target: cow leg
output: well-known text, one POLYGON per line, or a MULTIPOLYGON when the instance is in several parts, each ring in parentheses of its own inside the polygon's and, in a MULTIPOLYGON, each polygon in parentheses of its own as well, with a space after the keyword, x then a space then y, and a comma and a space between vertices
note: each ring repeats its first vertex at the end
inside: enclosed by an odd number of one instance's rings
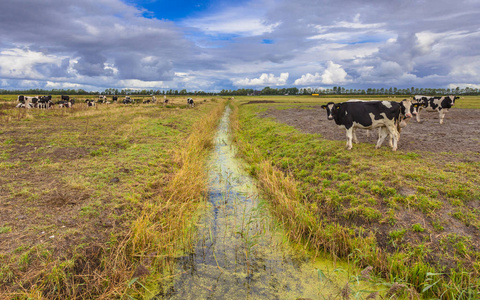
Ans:
POLYGON ((354 130, 353 132, 353 126, 352 128, 346 129, 346 133, 347 141, 346 146, 347 150, 351 150, 352 148, 352 142, 354 130))
POLYGON ((353 130, 353 142, 357 144, 358 144, 358 140, 356 134, 356 128, 353 128, 352 132, 353 130))
POLYGON ((420 122, 420 109, 419 109, 416 115, 416 121, 419 122, 420 122))
POLYGON ((376 146, 375 147, 376 149, 380 148, 388 134, 388 130, 384 127, 380 127, 379 130, 379 134, 376 146))
POLYGON ((439 120, 440 124, 443 124, 443 122, 445 114, 444 110, 440 109, 439 112, 439 116, 440 122, 439 120))

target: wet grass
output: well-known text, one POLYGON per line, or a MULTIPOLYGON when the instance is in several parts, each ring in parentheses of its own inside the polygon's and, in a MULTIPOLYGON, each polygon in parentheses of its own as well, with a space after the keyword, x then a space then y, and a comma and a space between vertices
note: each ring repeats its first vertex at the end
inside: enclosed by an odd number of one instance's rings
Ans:
POLYGON ((14 109, 15 103, 2 98, 0 106, 0 299, 79 299, 137 297, 145 293, 151 283, 168 272, 173 257, 189 244, 192 213, 202 197, 205 186, 203 179, 204 158, 211 146, 211 133, 223 108, 222 99, 205 99, 193 109, 185 109, 186 98, 171 99, 169 107, 161 105, 100 105, 95 108, 87 108, 85 104, 75 105, 73 109, 32 110, 14 109))
MULTIPOLYGON (((376 274, 384 278, 391 289, 405 297, 414 297, 452 299, 473 299, 479 297, 480 249, 479 235, 480 213, 477 206, 480 195, 480 163, 468 155, 476 154, 450 153, 435 154, 392 152, 387 149, 372 151, 368 145, 359 145, 355 151, 344 150, 344 142, 323 140, 319 135, 302 134, 293 128, 265 118, 258 118, 256 114, 272 104, 243 104, 253 100, 268 100, 292 106, 307 106, 325 103, 325 99, 276 97, 244 98, 237 97, 237 111, 232 123, 243 157, 249 162, 251 174, 257 177, 264 191, 274 206, 276 215, 289 229, 291 238, 307 244, 319 251, 326 251, 334 257, 344 257, 363 267, 372 266, 376 274)), ((466 97, 456 101, 459 108, 480 108, 479 97, 466 97)), ((336 97, 334 101, 345 101, 336 97)))

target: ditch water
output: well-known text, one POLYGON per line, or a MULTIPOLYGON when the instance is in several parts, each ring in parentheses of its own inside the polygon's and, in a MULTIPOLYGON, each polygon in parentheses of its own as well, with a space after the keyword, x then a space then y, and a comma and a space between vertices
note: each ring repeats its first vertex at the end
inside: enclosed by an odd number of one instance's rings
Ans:
POLYGON ((282 233, 280 228, 273 223, 265 203, 259 196, 254 180, 245 172, 243 163, 235 157, 236 149, 230 142, 229 119, 231 109, 227 106, 215 138, 215 148, 210 159, 209 192, 207 207, 198 225, 198 239, 193 253, 183 256, 177 260, 177 268, 174 283, 165 291, 153 299, 320 299, 341 298, 342 289, 349 280, 348 267, 330 260, 314 259, 299 246, 293 246, 282 233))

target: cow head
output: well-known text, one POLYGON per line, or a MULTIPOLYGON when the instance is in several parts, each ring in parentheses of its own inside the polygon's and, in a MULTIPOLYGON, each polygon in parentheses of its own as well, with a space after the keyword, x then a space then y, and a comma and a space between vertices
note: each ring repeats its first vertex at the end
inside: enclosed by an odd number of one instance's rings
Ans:
POLYGON ((460 97, 451 95, 449 96, 445 96, 442 102, 442 106, 445 108, 450 108, 455 104, 455 100, 459 98, 460 97))
POLYGON ((334 119, 333 114, 333 112, 335 105, 333 102, 330 102, 325 105, 322 105, 321 108, 326 110, 327 112, 327 116, 328 120, 332 120, 334 119))
MULTIPOLYGON (((413 104, 411 100, 409 99, 405 99, 401 101, 401 112, 405 117, 406 118, 411 118, 413 113, 412 111, 413 107, 413 104)), ((415 114, 416 116, 416 111, 415 114)))

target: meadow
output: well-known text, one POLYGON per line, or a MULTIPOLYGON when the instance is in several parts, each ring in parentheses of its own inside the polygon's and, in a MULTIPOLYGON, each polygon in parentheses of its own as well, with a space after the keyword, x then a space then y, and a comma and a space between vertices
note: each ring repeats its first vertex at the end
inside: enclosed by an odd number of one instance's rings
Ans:
MULTIPOLYGON (((387 145, 375 151, 373 144, 364 142, 356 145, 349 151, 345 149, 345 133, 340 131, 338 140, 329 139, 319 134, 302 132, 295 124, 308 122, 317 123, 319 118, 326 119, 326 114, 318 107, 330 101, 340 102, 348 99, 340 97, 263 97, 235 97, 236 109, 232 122, 243 158, 250 164, 250 171, 256 178, 271 203, 274 214, 283 222, 291 238, 322 252, 351 261, 362 267, 372 266, 377 275, 386 279, 396 291, 397 296, 408 298, 474 299, 480 298, 480 208, 480 156, 478 151, 464 150, 453 144, 450 151, 398 150, 394 153, 387 145), (291 127, 282 122, 280 115, 294 115, 295 122, 291 127), (295 120, 302 117, 300 110, 308 111, 308 120, 295 120)), ((480 97, 462 97, 452 109, 467 109, 477 113, 480 108, 480 97)), ((441 130, 432 130, 431 135, 437 135, 439 142, 443 138, 441 130)), ((457 121, 452 117, 441 126, 453 126, 457 121)), ((333 130, 336 125, 331 121, 328 125, 333 130)), ((479 136, 469 138, 478 143, 479 136)), ((414 137, 408 142, 415 143, 414 137)))
POLYGON ((0 104, 0 299, 90 299, 137 298, 170 271, 176 254, 189 245, 196 208, 203 198, 206 187, 204 161, 211 149, 212 135, 226 102, 219 98, 198 98, 195 109, 187 108, 185 98, 171 98, 168 107, 161 104, 142 104, 138 105, 102 104, 89 108, 79 101, 71 108, 56 108, 48 110, 28 109, 15 109, 15 96, 1 96, 0 104))
MULTIPOLYGON (((103 104, 88 108, 80 96, 74 107, 45 110, 15 108, 16 95, 0 96, 0 299, 111 299, 115 298, 138 299, 155 290, 159 281, 168 279, 173 271, 176 257, 192 247, 198 208, 206 197, 206 158, 212 150, 213 135, 227 101, 219 97, 197 97, 195 109, 186 106, 186 97, 169 97, 169 104, 103 104)), ((385 297, 414 298, 479 299, 480 273, 480 154, 457 142, 451 151, 415 147, 415 136, 408 139, 393 153, 387 145, 375 151, 372 143, 363 140, 347 152, 344 132, 327 135, 337 125, 319 121, 327 116, 318 106, 330 102, 346 101, 343 97, 281 96, 235 97, 230 123, 241 155, 247 163, 248 171, 255 177, 275 216, 284 227, 290 239, 311 250, 354 264, 362 269, 372 267, 376 278, 384 278, 385 297), (316 132, 319 124, 329 130, 316 132)), ((430 145, 450 136, 436 130, 461 126, 458 118, 453 112, 442 126, 436 125, 430 145)), ((479 111, 480 97, 462 97, 453 109, 479 111)), ((347 299, 349 294, 346 289, 341 297, 347 299)), ((472 143, 478 142, 480 137, 472 137, 472 143)))

